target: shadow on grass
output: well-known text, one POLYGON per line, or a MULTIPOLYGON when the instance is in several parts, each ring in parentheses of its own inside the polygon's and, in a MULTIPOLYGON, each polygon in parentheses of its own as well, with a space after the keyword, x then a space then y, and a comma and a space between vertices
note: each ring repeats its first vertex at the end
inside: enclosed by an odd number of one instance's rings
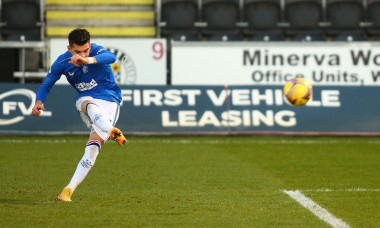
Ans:
POLYGON ((32 201, 17 199, 0 199, 0 205, 8 206, 15 205, 32 206, 39 205, 43 205, 56 203, 56 201, 55 200, 47 201, 43 201, 35 202, 37 201, 32 201))

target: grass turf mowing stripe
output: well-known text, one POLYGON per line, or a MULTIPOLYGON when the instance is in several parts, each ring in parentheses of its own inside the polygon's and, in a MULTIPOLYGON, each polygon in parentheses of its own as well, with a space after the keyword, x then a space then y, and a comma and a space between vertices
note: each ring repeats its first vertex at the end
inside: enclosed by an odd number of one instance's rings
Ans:
POLYGON ((84 146, 88 139, 87 135, 49 136, 1 136, 0 140, 18 140, 17 143, 0 142, 0 190, 2 194, 0 201, 0 227, 60 227, 72 225, 98 227, 221 227, 332 227, 292 200, 283 190, 298 190, 346 222, 352 227, 362 228, 377 227, 380 222, 380 200, 378 192, 350 192, 346 191, 324 192, 303 192, 303 189, 380 189, 379 172, 380 157, 377 144, 368 143, 369 139, 380 141, 380 138, 348 137, 339 137, 335 138, 234 136, 164 137, 132 136, 128 138, 131 143, 124 148, 111 141, 104 146, 95 167, 74 194, 73 204, 56 203, 54 199, 71 178, 80 159, 83 155, 84 146), (314 144, 301 144, 300 140, 319 140, 314 144), (22 142, 29 139, 32 143, 22 142), (319 142, 324 140, 330 143, 319 142))
POLYGON ((338 218, 337 218, 322 207, 309 198, 304 195, 298 190, 295 191, 287 190, 282 191, 289 196, 314 214, 320 219, 331 225, 332 227, 337 228, 349 228, 350 226, 342 220, 338 218))

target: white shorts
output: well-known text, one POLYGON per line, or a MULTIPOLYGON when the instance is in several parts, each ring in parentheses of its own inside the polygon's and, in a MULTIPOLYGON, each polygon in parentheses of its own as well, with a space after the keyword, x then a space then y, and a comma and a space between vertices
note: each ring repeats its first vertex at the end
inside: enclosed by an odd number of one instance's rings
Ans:
POLYGON ((99 99, 93 98, 89 96, 83 96, 85 97, 80 97, 76 102, 76 108, 80 113, 80 115, 83 121, 90 130, 91 128, 91 133, 96 132, 105 142, 109 137, 108 133, 103 131, 98 127, 94 124, 92 122, 90 118, 83 112, 81 107, 83 102, 89 100, 94 101, 103 112, 104 116, 108 117, 114 127, 119 117, 119 106, 116 102, 99 99))

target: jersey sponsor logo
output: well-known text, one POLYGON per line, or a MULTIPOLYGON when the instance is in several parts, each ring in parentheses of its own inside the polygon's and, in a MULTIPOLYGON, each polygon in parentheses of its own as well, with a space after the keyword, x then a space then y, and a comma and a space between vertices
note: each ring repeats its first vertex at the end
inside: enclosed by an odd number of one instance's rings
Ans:
MULTIPOLYGON (((25 119, 26 116, 31 116, 34 103, 36 96, 35 92, 31 90, 27 89, 16 89, 0 94, 0 103, 2 112, 0 114, 0 125, 9 125, 17 123, 25 119)), ((42 111, 41 116, 52 116, 52 113, 49 111, 42 111)))
POLYGON ((92 78, 91 82, 87 83, 83 82, 81 83, 75 84, 75 88, 80 91, 85 91, 90 90, 92 89, 98 85, 97 82, 93 79, 92 78))

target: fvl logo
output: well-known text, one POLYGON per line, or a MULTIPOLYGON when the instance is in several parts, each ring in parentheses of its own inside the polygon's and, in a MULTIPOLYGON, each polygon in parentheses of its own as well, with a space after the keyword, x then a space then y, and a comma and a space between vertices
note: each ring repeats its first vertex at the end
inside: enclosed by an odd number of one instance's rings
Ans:
MULTIPOLYGON (((0 102, 6 98, 12 96, 17 95, 21 95, 26 96, 29 100, 30 98, 30 103, 29 107, 26 106, 24 102, 20 101, 10 100, 12 101, 3 101, 1 105, 2 109, 2 115, 5 116, 10 116, 10 118, 8 119, 0 119, 0 125, 9 125, 17 123, 23 120, 24 120, 25 116, 30 116, 32 113, 33 106, 35 101, 36 95, 33 91, 26 89, 16 89, 0 94, 0 102), (14 112, 18 109, 19 109, 22 115, 16 116, 12 116, 12 112, 14 112)), ((46 111, 41 113, 41 116, 52 116, 52 113, 50 111, 46 111)))

